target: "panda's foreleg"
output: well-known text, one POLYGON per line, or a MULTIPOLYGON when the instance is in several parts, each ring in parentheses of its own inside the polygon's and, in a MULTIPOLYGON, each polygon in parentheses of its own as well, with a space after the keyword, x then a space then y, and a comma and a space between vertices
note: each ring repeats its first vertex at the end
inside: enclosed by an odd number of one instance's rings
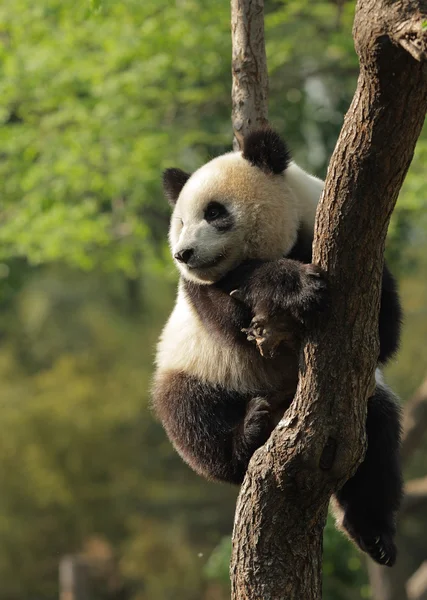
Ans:
POLYGON ((244 282, 235 290, 231 291, 232 296, 240 299, 251 307, 254 313, 258 312, 273 315, 280 313, 287 313, 299 321, 305 322, 312 315, 325 309, 328 304, 328 291, 325 277, 320 268, 313 264, 307 264, 291 259, 284 258, 276 260, 257 264, 244 282))
POLYGON ((266 397, 250 397, 217 385, 212 385, 197 378, 181 372, 171 371, 157 376, 153 391, 153 400, 154 408, 175 448, 184 460, 198 473, 208 478, 235 483, 242 483, 250 459, 254 451, 264 444, 275 426, 274 415, 274 407, 266 397))
POLYGON ((396 548, 394 542, 396 514, 402 497, 402 480, 399 456, 400 436, 401 431, 400 420, 400 409, 392 392, 381 383, 377 383, 375 394, 368 400, 367 417, 367 450, 364 460, 355 474, 335 496, 342 513, 342 526, 353 540, 378 563, 390 566, 394 564, 396 557, 396 548))
POLYGON ((230 295, 250 307, 253 317, 251 323, 243 330, 248 340, 256 343, 259 351, 264 356, 273 356, 280 344, 299 347, 302 326, 307 326, 315 315, 324 310, 328 305, 328 291, 326 281, 322 271, 314 264, 305 264, 295 260, 284 258, 279 260, 256 264, 242 284, 232 291, 230 295))

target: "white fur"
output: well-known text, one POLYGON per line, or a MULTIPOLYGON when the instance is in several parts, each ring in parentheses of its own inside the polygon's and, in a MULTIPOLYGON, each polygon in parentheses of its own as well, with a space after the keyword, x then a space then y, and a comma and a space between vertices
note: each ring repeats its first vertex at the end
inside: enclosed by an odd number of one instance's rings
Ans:
POLYGON ((300 217, 301 223, 305 231, 312 233, 314 229, 317 206, 324 187, 324 182, 320 179, 309 174, 292 162, 286 170, 285 175, 286 180, 289 185, 298 199, 298 203, 300 208, 300 217))
POLYGON ((283 175, 267 174, 257 167, 250 164, 240 152, 226 154, 216 158, 203 166, 191 176, 181 191, 172 216, 169 238, 172 255, 188 248, 194 248, 201 260, 208 261, 220 256, 224 257, 218 267, 205 270, 190 269, 177 261, 178 268, 183 276, 201 283, 212 283, 246 258, 273 260, 287 254, 295 242, 301 223, 308 230, 313 231, 316 208, 324 183, 305 172, 292 162, 283 175), (218 232, 204 220, 204 210, 211 200, 222 203, 234 217, 236 227, 226 234, 218 232))

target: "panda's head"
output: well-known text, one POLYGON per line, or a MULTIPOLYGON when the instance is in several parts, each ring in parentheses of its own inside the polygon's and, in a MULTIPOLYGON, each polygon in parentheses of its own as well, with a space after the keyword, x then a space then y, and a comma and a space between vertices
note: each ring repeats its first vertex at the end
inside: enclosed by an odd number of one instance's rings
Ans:
POLYGON ((242 151, 227 153, 212 160, 190 175, 179 169, 168 169, 164 172, 163 185, 166 196, 173 207, 169 236, 171 251, 178 268, 184 278, 204 284, 214 283, 247 258, 274 260, 289 252, 296 240, 299 224, 298 206, 295 195, 287 183, 284 173, 288 166, 290 158, 286 145, 276 133, 268 128, 250 134, 246 139, 242 151))

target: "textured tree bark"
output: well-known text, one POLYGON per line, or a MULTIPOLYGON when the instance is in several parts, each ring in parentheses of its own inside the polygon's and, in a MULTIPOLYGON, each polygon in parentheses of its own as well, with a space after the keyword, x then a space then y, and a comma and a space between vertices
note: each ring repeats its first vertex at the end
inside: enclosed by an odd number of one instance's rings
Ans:
POLYGON ((233 146, 236 151, 240 149, 243 138, 252 130, 266 125, 268 114, 268 77, 264 38, 264 0, 231 0, 232 59, 232 122, 234 133, 234 139, 233 146))
POLYGON ((292 405, 266 444, 256 452, 251 462, 238 499, 233 537, 233 550, 231 566, 233 600, 318 600, 321 596, 322 535, 330 496, 352 475, 363 457, 365 446, 366 401, 372 391, 378 346, 377 334, 380 284, 385 239, 390 217, 413 154, 427 109, 426 33, 427 1, 404 2, 397 0, 358 0, 353 36, 360 61, 360 74, 356 91, 331 160, 324 192, 317 214, 313 260, 328 273, 332 297, 332 310, 310 331, 302 354, 299 385, 292 405))

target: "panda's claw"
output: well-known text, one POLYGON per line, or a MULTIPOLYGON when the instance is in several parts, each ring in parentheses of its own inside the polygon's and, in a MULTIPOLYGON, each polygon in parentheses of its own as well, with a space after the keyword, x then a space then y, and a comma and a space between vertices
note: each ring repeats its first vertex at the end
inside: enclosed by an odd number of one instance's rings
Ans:
POLYGON ((232 298, 238 301, 244 303, 245 301, 245 299, 244 295, 240 289, 233 289, 229 294, 232 298))
POLYGON ((384 525, 382 529, 376 528, 372 531, 371 527, 363 526, 360 521, 356 523, 354 519, 350 519, 348 513, 344 518, 342 525, 349 535, 362 551, 367 553, 373 560, 381 565, 392 567, 396 561, 397 553, 397 549, 394 541, 395 529, 392 519, 388 525, 384 525))
POLYGON ((360 537, 357 541, 359 546, 364 551, 375 561, 380 564, 390 567, 394 565, 397 553, 393 539, 393 535, 385 534, 374 538, 360 537))
POLYGON ((248 328, 243 328, 241 331, 246 334, 248 341, 255 341, 259 342, 263 340, 266 332, 264 324, 260 321, 252 320, 248 328))

